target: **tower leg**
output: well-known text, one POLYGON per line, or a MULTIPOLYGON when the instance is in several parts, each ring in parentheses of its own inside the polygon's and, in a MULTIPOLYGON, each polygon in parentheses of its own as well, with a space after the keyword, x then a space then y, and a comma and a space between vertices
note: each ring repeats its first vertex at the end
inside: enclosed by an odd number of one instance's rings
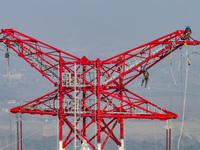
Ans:
POLYGON ((101 150, 101 143, 97 143, 97 150, 101 150))
POLYGON ((168 129, 166 129, 166 150, 168 150, 168 129))
POLYGON ((17 122, 17 147, 16 145, 17 149, 18 150, 19 150, 19 121, 17 120, 16 124, 17 122))
POLYGON ((171 127, 169 130, 169 150, 171 150, 171 127))
POLYGON ((22 115, 20 113, 20 144, 21 150, 23 150, 23 146, 22 137, 22 115))
POLYGON ((16 142, 17 140, 16 145, 16 150, 22 150, 23 147, 22 146, 23 142, 22 144, 22 118, 21 114, 17 113, 16 116, 16 142))
POLYGON ((58 114, 59 122, 59 142, 58 146, 59 150, 64 150, 63 145, 63 116, 64 112, 63 107, 63 101, 64 95, 63 93, 64 89, 61 83, 62 83, 63 79, 62 81, 62 72, 64 71, 63 66, 63 59, 61 58, 61 54, 59 54, 59 84, 60 82, 59 87, 59 102, 60 106, 58 114))
MULTIPOLYGON (((124 150, 124 121, 122 117, 120 120, 120 132, 121 146, 119 146, 119 150, 124 150)), ((123 86, 123 79, 121 76, 120 81, 120 86, 122 89, 123 86)), ((121 99, 123 99, 123 95, 122 90, 121 90, 119 94, 120 94, 121 99)), ((120 105, 121 103, 121 107, 123 107, 123 101, 121 101, 120 105)), ((121 69, 120 71, 122 71, 121 69)))
POLYGON ((100 75, 101 77, 100 72, 100 67, 101 67, 100 63, 100 59, 99 58, 96 60, 96 64, 97 72, 96 70, 97 78, 97 84, 96 89, 97 105, 97 112, 96 116, 97 122, 97 150, 101 150, 101 128, 100 126, 101 122, 99 116, 101 115, 100 106, 101 106, 100 103, 101 99, 100 98, 101 93, 100 92, 100 85, 101 87, 100 82, 100 75))
POLYGON ((124 150, 124 139, 121 139, 121 146, 119 146, 119 150, 124 150))
POLYGON ((97 126, 97 150, 101 150, 101 140, 100 131, 101 133, 100 128, 100 121, 99 119, 97 126))
POLYGON ((121 142, 121 146, 119 146, 119 150, 124 150, 124 121, 122 117, 120 120, 120 136, 121 142))
POLYGON ((63 123, 60 119, 59 128, 59 142, 58 147, 59 145, 59 150, 64 150, 63 145, 62 133, 62 129, 63 123))
POLYGON ((62 143, 63 143, 60 139, 59 141, 59 150, 64 150, 63 146, 62 148, 62 143))

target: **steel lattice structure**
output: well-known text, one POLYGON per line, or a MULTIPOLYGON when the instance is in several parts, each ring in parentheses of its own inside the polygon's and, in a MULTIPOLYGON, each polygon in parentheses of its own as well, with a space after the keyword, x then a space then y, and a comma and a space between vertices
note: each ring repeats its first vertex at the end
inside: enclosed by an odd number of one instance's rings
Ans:
POLYGON ((144 68, 149 69, 171 53, 184 45, 198 45, 200 42, 190 37, 190 40, 185 39, 184 34, 184 30, 178 30, 148 43, 115 56, 105 60, 101 60, 98 58, 95 60, 90 60, 85 57, 79 58, 68 53, 46 44, 19 32, 12 29, 2 29, 0 34, 1 36, 0 42, 4 43, 8 49, 11 49, 38 71, 51 82, 55 85, 55 90, 23 105, 10 109, 11 113, 50 115, 59 117, 59 150, 65 149, 72 141, 76 140, 88 144, 90 148, 86 148, 87 150, 91 148, 99 150, 103 149, 108 139, 112 139, 119 147, 119 150, 124 150, 124 118, 150 119, 157 119, 161 120, 174 119, 178 117, 177 114, 164 109, 156 105, 127 89, 126 86, 143 73, 144 68), (88 130, 92 125, 96 126, 97 130, 93 135, 88 136, 88 130), (117 137, 114 130, 118 124, 120 132, 119 138, 117 137), (64 126, 68 126, 68 131, 64 130, 64 126), (69 119, 74 117, 74 121, 69 119), (94 144, 97 140, 97 146, 94 144), (104 138, 101 136, 104 134, 104 138))

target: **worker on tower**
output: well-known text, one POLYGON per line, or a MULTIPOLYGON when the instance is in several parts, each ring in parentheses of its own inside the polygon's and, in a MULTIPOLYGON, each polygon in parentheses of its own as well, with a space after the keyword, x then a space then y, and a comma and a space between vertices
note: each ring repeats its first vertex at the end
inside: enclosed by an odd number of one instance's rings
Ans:
POLYGON ((149 74, 147 70, 146 69, 145 67, 144 70, 143 74, 142 83, 141 85, 142 87, 145 80, 145 88, 146 88, 149 78, 149 74))
POLYGON ((192 32, 190 27, 188 25, 185 30, 185 38, 188 40, 190 40, 190 37, 192 32))

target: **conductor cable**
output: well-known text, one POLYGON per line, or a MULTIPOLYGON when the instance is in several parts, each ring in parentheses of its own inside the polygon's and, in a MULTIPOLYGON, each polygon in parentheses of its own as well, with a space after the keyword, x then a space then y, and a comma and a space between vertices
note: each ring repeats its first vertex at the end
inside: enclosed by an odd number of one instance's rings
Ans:
MULTIPOLYGON (((188 74, 188 68, 187 59, 186 62, 186 72, 185 87, 185 91, 184 96, 183 107, 182 118, 181 131, 178 142, 177 150, 179 150, 179 147, 181 139, 183 132, 184 123, 185 109, 186 98, 187 88, 188 74)), ((186 56, 188 56, 188 52, 186 50, 186 56)))

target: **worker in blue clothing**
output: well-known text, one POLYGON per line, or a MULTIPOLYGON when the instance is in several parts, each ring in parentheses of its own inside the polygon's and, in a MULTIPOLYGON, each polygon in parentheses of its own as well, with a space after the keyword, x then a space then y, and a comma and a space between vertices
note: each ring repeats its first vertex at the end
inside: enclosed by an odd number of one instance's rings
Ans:
POLYGON ((190 37, 192 32, 190 27, 188 25, 185 30, 185 38, 188 40, 190 40, 190 37))
POLYGON ((149 78, 149 74, 147 70, 146 69, 145 67, 144 70, 143 74, 142 83, 141 85, 142 87, 145 80, 145 88, 146 88, 149 78))

